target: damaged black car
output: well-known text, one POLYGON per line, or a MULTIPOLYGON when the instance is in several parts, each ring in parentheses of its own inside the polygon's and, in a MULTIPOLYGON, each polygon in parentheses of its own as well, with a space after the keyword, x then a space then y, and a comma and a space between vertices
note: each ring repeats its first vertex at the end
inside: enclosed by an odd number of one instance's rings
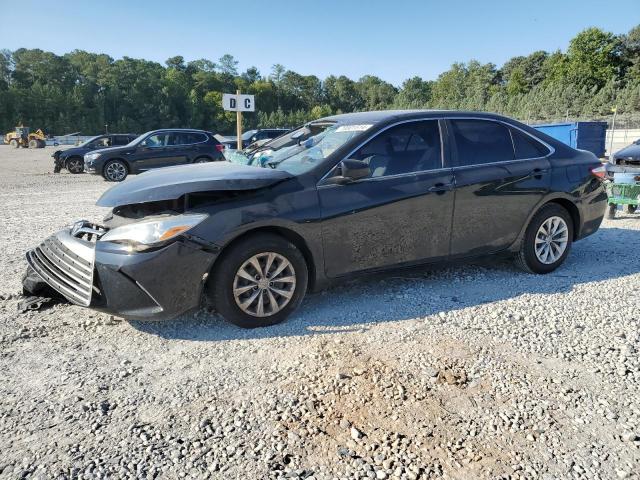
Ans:
POLYGON ((84 155, 95 150, 126 145, 138 137, 136 134, 105 134, 90 138, 79 145, 65 150, 57 150, 51 155, 54 159, 54 173, 58 173, 64 168, 73 174, 83 173, 85 168, 84 159, 84 155))
POLYGON ((30 272, 75 304, 109 312, 129 319, 154 320, 170 318, 200 307, 204 298, 226 319, 243 327, 258 327, 281 322, 299 306, 306 292, 321 289, 330 282, 364 273, 498 253, 511 255, 525 271, 544 274, 562 265, 573 243, 598 230, 606 207, 606 196, 599 177, 592 173, 601 163, 589 152, 575 150, 538 131, 506 117, 485 113, 430 111, 383 111, 338 115, 314 121, 262 147, 244 164, 222 162, 169 167, 145 173, 111 188, 96 203, 112 209, 102 223, 79 221, 52 236, 26 254, 30 272))

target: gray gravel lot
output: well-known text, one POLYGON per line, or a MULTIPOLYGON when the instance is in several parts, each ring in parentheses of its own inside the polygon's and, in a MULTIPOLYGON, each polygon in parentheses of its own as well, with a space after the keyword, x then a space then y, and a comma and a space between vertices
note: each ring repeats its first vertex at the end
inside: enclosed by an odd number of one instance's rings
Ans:
POLYGON ((52 147, 31 151, 0 146, 0 249, 0 478, 361 478, 384 479, 448 478, 639 478, 640 464, 640 296, 640 214, 605 222, 598 234, 576 244, 565 266, 547 277, 523 274, 506 261, 482 261, 471 265, 405 272, 359 280, 308 297, 299 311, 283 325, 251 331, 241 330, 204 311, 166 323, 129 322, 70 305, 57 305, 41 312, 17 313, 25 251, 75 218, 100 219, 106 212, 93 204, 109 184, 94 175, 52 174, 52 147))

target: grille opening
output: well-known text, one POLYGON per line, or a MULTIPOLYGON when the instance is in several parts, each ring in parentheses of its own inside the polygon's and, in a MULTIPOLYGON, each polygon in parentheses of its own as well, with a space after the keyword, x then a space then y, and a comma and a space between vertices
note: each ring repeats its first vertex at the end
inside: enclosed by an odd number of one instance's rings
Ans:
POLYGON ((76 222, 72 228, 71 233, 73 237, 86 241, 93 243, 97 242, 108 230, 106 227, 99 225, 86 221, 82 221, 80 222, 76 222))

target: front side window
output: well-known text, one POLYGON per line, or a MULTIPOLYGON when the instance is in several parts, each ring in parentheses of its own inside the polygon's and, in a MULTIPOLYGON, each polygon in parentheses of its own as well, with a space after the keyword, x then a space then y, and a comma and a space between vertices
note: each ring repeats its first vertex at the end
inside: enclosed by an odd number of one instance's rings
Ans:
POLYGON ((110 137, 100 137, 91 141, 90 146, 93 148, 105 148, 111 146, 111 141, 110 137))
POLYGON ((450 121, 459 166, 475 165, 514 160, 514 151, 510 133, 508 128, 500 123, 486 120, 466 119, 464 120, 454 120, 450 121))
POLYGON ((442 168, 441 144, 438 120, 427 120, 407 123, 393 127, 381 133, 358 150, 351 158, 362 160, 369 164, 372 177, 388 176, 437 169, 442 168))
POLYGON ((163 147, 167 145, 169 141, 170 134, 164 133, 160 134, 155 134, 148 137, 144 142, 145 146, 150 147, 163 147))

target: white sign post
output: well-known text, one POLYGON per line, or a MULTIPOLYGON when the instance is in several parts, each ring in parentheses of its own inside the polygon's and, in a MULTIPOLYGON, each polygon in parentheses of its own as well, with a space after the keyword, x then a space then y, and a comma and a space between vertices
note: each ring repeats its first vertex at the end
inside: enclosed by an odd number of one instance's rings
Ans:
POLYGON ((237 149, 240 150, 243 148, 242 141, 242 112, 255 112, 255 99, 254 95, 242 95, 239 89, 234 96, 234 94, 223 94, 223 109, 227 111, 236 111, 237 115, 237 149))

